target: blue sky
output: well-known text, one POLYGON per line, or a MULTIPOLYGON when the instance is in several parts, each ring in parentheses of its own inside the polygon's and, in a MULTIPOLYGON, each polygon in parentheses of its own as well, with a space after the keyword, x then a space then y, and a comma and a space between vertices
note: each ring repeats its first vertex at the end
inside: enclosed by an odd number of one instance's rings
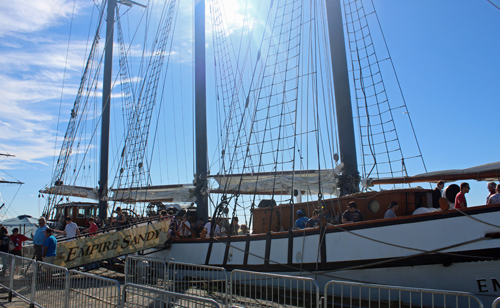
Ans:
MULTIPOLYGON (((427 166, 428 171, 465 168, 499 160, 500 144, 495 137, 498 124, 498 111, 500 96, 500 59, 497 54, 500 49, 500 11, 487 1, 386 1, 374 0, 375 5, 427 166)), ((45 202, 38 199, 38 191, 51 180, 54 158, 59 150, 54 146, 57 134, 60 139, 66 128, 69 113, 83 67, 90 13, 94 5, 93 1, 74 1, 58 0, 34 1, 21 0, 4 3, 0 16, 0 152, 14 154, 16 158, 0 158, 0 177, 9 180, 19 180, 27 184, 21 186, 3 185, 0 190, 4 201, 9 208, 8 216, 24 214, 38 215, 45 202), (66 60, 71 21, 72 29, 69 53, 66 60), (64 94, 61 86, 65 75, 64 94)), ((222 1, 225 5, 229 24, 234 31, 238 31, 246 1, 222 1)), ((482 203, 487 194, 486 183, 470 181, 472 189, 468 196, 469 204, 482 203)), ((191 42, 180 39, 176 43, 186 56, 190 55, 191 42)), ((188 4, 179 14, 179 19, 186 23, 193 22, 186 17, 191 8, 188 4)), ((186 35, 191 34, 189 29, 184 31, 186 35)), ((188 88, 183 95, 190 95, 188 88)), ((212 39, 207 34, 207 42, 212 39)), ((171 69, 180 69, 180 65, 171 69)))

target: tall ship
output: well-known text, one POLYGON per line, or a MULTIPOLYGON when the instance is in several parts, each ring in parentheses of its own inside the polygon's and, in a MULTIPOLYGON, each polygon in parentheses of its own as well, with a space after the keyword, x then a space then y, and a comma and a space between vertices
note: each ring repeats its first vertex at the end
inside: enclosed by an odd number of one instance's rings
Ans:
POLYGON ((211 226, 205 238, 177 237, 152 255, 185 262, 312 277, 322 284, 332 279, 472 292, 490 301, 500 295, 499 268, 500 204, 475 204, 463 209, 454 209, 454 199, 460 187, 447 184, 437 209, 430 183, 474 180, 499 181, 500 162, 451 170, 429 172, 426 168, 404 98, 381 29, 373 26, 379 22, 373 5, 360 0, 275 0, 258 7, 265 13, 261 19, 245 16, 240 38, 233 35, 220 0, 197 1, 187 10, 179 0, 142 3, 126 0, 107 0, 95 5, 95 16, 86 64, 51 181, 41 192, 48 196, 43 215, 55 222, 68 215, 78 218, 97 217, 105 223, 118 206, 132 217, 154 216, 176 204, 183 208, 192 226, 200 219, 205 223, 211 218, 211 226), (216 224, 229 230, 234 219, 250 228, 249 234, 218 234, 216 224), (344 213, 354 201, 362 219, 353 223, 343 221, 344 213), (295 228, 295 222, 301 216, 310 217, 319 214, 319 223, 306 228, 295 228), (398 204, 393 218, 383 218, 391 202, 398 204), (194 38, 178 25, 192 21, 194 38), (138 28, 121 25, 124 20, 137 23, 138 28))

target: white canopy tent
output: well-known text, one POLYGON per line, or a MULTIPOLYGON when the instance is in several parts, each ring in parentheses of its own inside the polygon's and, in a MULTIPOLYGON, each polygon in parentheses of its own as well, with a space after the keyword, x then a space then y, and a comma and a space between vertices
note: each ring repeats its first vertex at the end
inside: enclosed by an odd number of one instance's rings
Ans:
POLYGON ((34 218, 28 215, 20 215, 20 216, 12 218, 5 219, 0 222, 1 225, 7 228, 9 234, 12 234, 12 229, 17 227, 19 230, 19 234, 23 234, 28 237, 32 237, 32 233, 37 229, 38 218, 34 218))

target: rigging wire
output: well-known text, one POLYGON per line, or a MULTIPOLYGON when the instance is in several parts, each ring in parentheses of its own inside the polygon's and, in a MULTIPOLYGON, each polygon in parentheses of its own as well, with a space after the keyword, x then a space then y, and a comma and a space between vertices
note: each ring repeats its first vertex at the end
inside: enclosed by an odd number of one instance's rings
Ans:
MULTIPOLYGON (((52 167, 53 172, 52 177, 54 177, 56 171, 55 164, 56 159, 57 147, 59 132, 59 126, 62 107, 62 103, 65 83, 65 79, 68 61, 69 54, 69 50, 71 38, 72 29, 74 16, 74 12, 76 4, 76 0, 74 0, 73 3, 72 13, 70 21, 69 34, 67 48, 64 68, 63 75, 63 81, 61 90, 61 94, 59 107, 57 124, 56 129, 56 136, 54 146, 53 164, 52 162, 53 168, 52 167)), ((107 0, 103 0, 103 4, 105 4, 107 0)))
MULTIPOLYGON (((410 115, 402 89, 401 84, 398 77, 396 73, 395 67, 391 57, 387 42, 378 17, 377 11, 375 10, 375 6, 373 2, 373 0, 370 0, 374 9, 374 13, 382 36, 386 51, 388 53, 391 66, 392 66, 394 74, 396 78, 396 80, 403 102, 405 110, 409 120, 412 131, 418 150, 425 172, 427 172, 426 164, 425 163, 421 150, 418 140, 416 136, 416 132, 413 125, 410 115)), ((486 0, 489 1, 491 0, 486 0)))

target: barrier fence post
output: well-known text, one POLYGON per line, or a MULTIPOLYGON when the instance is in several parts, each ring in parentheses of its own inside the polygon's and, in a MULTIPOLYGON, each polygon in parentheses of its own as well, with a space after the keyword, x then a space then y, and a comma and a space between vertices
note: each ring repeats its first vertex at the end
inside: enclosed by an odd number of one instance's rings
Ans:
POLYGON ((9 289, 8 298, 8 302, 12 302, 13 292, 14 275, 15 269, 15 258, 13 254, 11 258, 11 263, 9 281, 9 289))
POLYGON ((39 267, 37 262, 36 262, 32 265, 34 266, 33 271, 32 283, 31 290, 30 303, 30 307, 34 307, 35 296, 36 288, 36 281, 39 267))
POLYGON ((66 293, 65 300, 65 307, 70 307, 70 279, 69 272, 67 269, 65 273, 66 274, 66 278, 65 293, 66 293))

